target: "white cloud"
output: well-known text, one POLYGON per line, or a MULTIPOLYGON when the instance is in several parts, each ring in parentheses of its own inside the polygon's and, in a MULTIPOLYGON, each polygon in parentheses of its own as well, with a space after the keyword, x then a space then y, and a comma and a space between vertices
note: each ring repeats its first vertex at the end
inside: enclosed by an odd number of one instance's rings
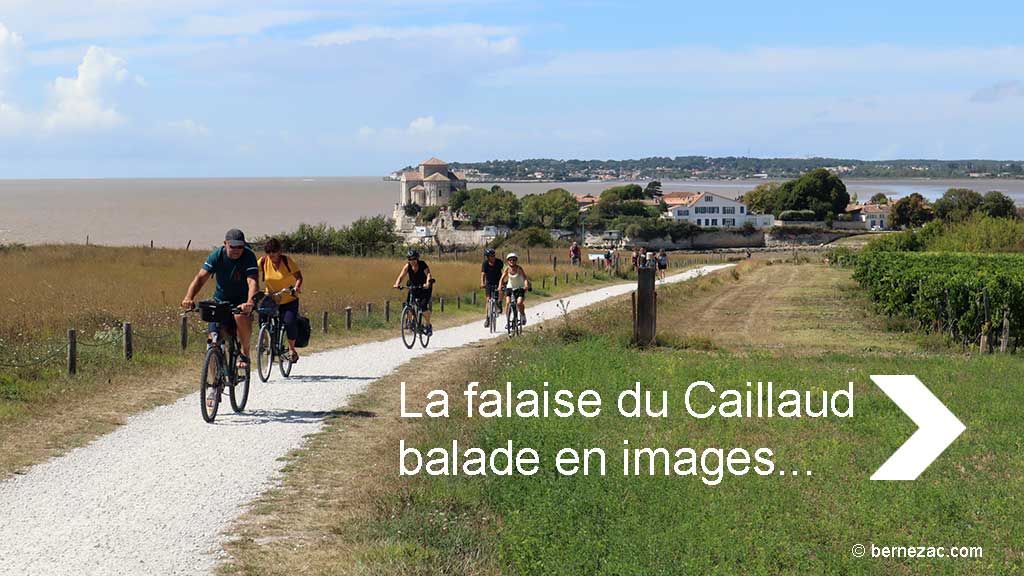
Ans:
POLYGON ((210 133, 209 129, 203 124, 190 119, 182 119, 184 120, 174 121, 166 123, 166 127, 174 133, 190 137, 207 137, 210 133))
POLYGON ((329 46, 344 46, 359 43, 382 41, 397 42, 440 40, 454 42, 462 45, 498 53, 513 53, 520 45, 513 29, 505 27, 485 26, 477 24, 465 23, 428 27, 413 26, 409 27, 359 27, 317 35, 307 40, 308 45, 324 47, 329 46))
POLYGON ((0 21, 0 82, 14 69, 20 57, 24 46, 24 42, 21 36, 10 30, 0 21))
POLYGON ((103 129, 113 127, 123 123, 125 119, 114 107, 104 103, 104 95, 111 85, 122 84, 129 76, 125 61, 106 50, 92 45, 77 68, 77 76, 73 78, 58 77, 53 84, 54 108, 44 119, 44 128, 50 131, 67 129, 74 130, 103 129))
POLYGON ((473 131, 469 125, 439 122, 432 116, 415 117, 405 128, 387 127, 378 129, 366 126, 359 128, 356 134, 360 144, 384 150, 396 150, 405 153, 412 151, 431 154, 444 149, 455 140, 466 138, 473 131))
POLYGON ((187 20, 184 26, 184 34, 192 36, 241 36, 258 34, 268 29, 313 20, 322 14, 314 11, 282 10, 265 10, 254 12, 230 15, 221 15, 203 14, 192 16, 187 20))
POLYGON ((780 78, 795 79, 797 87, 827 79, 849 79, 854 74, 877 76, 888 74, 925 78, 934 82, 936 73, 947 79, 953 75, 980 76, 992 74, 1007 75, 1024 75, 1024 46, 1009 46, 993 48, 947 48, 939 49, 893 45, 869 45, 850 47, 758 47, 742 50, 725 50, 713 47, 698 46, 601 52, 590 51, 562 53, 534 64, 497 72, 488 79, 488 83, 505 85, 529 82, 631 81, 645 77, 655 77, 665 81, 675 80, 691 85, 696 77, 704 84, 721 81, 763 87, 770 83, 778 83, 780 78))
POLYGON ((1010 99, 1024 97, 1024 86, 1021 82, 1015 81, 1007 81, 994 84, 981 89, 974 93, 971 98, 971 102, 977 102, 990 103, 1010 99))

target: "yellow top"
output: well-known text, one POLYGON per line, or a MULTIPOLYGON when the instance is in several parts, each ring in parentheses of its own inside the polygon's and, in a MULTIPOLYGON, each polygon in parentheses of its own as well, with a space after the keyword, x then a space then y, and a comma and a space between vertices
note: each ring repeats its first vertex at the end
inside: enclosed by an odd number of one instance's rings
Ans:
MULTIPOLYGON (((261 275, 263 276, 267 293, 272 293, 295 285, 297 280, 295 276, 300 270, 298 263, 294 259, 282 254, 282 260, 279 267, 275 267, 269 256, 264 256, 260 258, 259 265, 261 275)), ((297 299, 288 293, 278 296, 278 303, 283 305, 291 302, 297 299)))

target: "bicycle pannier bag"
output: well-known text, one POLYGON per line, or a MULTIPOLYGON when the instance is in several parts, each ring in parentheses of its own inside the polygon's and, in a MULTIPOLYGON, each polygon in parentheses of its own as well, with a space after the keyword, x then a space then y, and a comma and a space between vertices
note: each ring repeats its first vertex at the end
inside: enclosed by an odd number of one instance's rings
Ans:
POLYGON ((297 327, 298 331, 295 346, 298 348, 303 348, 307 346, 309 342, 311 334, 311 326, 309 318, 301 315, 297 319, 297 327))

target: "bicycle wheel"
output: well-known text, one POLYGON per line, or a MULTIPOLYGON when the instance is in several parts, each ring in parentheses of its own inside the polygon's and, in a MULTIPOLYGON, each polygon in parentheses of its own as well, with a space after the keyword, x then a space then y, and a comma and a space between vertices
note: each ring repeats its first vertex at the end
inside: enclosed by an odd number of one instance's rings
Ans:
POLYGON ((239 413, 243 411, 247 403, 249 392, 251 365, 251 359, 244 369, 238 369, 237 364, 238 356, 233 354, 231 360, 235 363, 231 367, 229 373, 234 375, 234 382, 230 385, 229 396, 231 405, 234 412, 239 413))
POLYGON ((522 323, 523 317, 522 313, 518 309, 518 304, 515 304, 516 312, 516 316, 514 329, 517 336, 522 334, 522 323))
POLYGON ((292 363, 290 350, 285 345, 283 341, 284 336, 279 330, 276 344, 278 351, 279 365, 279 369, 283 377, 288 378, 292 369, 293 364, 292 363))
POLYGON ((256 358, 259 378, 263 382, 267 382, 271 374, 275 349, 272 339, 271 327, 270 323, 266 323, 261 326, 259 333, 256 358))
POLYGON ((199 397, 203 419, 208 423, 212 423, 216 417, 219 405, 222 386, 223 372, 221 368, 222 360, 219 349, 214 346, 207 349, 204 360, 200 383, 200 393, 199 397), (212 406, 208 406, 206 401, 208 394, 212 393, 214 397, 212 406))
POLYGON ((506 328, 509 338, 513 337, 515 334, 515 325, 517 321, 517 315, 518 309, 514 301, 513 301, 508 304, 506 314, 506 328))
POLYGON ((415 345, 419 326, 418 322, 418 318, 413 308, 407 304, 403 306, 401 326, 401 334, 404 345, 411 350, 415 345))
POLYGON ((426 330, 426 328, 423 323, 422 316, 422 311, 417 313, 417 319, 416 324, 419 329, 419 340, 422 347, 426 348, 429 342, 431 336, 426 330))

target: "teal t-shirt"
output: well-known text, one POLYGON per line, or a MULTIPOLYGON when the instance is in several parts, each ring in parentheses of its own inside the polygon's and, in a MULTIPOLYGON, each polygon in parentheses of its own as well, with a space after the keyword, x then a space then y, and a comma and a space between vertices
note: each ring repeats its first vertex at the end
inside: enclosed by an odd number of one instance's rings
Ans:
POLYGON ((247 277, 258 279, 258 265, 255 253, 247 247, 243 249, 243 254, 237 260, 233 260, 228 257, 226 249, 223 246, 212 251, 202 268, 215 275, 216 283, 214 298, 219 301, 229 302, 234 305, 239 305, 247 301, 248 293, 247 277))

